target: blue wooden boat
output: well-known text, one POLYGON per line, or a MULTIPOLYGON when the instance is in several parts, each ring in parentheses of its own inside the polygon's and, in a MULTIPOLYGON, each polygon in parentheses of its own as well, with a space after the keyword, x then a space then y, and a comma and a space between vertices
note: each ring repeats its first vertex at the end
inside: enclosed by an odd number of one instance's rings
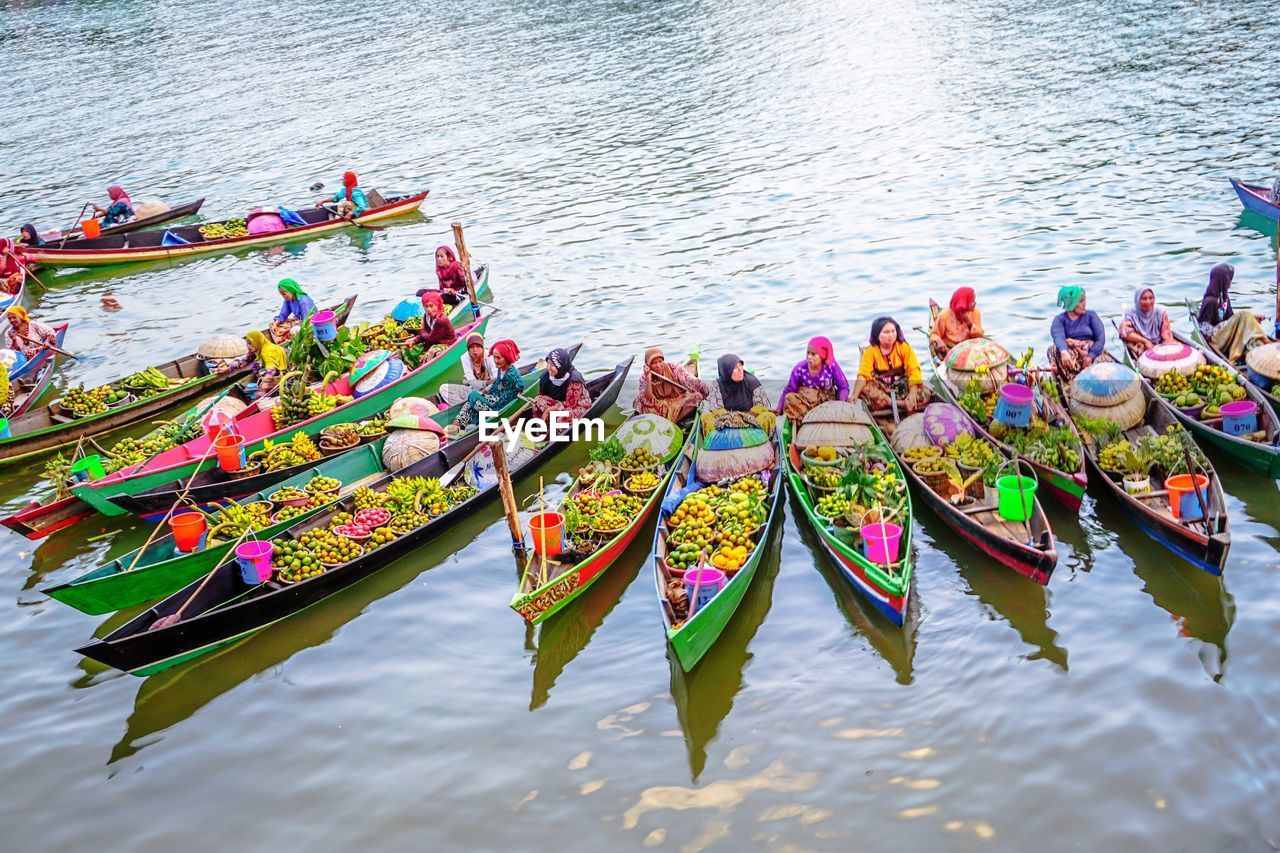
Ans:
POLYGON ((1270 189, 1264 186, 1247 184, 1235 178, 1231 178, 1230 181, 1245 209, 1274 221, 1280 221, 1280 206, 1270 200, 1270 189))
MULTIPOLYGON (((51 381, 57 355, 53 351, 45 349, 9 373, 14 395, 7 418, 16 418, 26 413, 48 389, 51 381)), ((56 346, 61 349, 69 323, 61 322, 53 326, 56 336, 56 346)))

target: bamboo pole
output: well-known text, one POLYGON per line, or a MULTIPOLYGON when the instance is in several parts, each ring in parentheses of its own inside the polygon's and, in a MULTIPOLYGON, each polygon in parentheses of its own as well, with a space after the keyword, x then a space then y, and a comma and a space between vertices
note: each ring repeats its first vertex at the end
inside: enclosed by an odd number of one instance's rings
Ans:
POLYGON ((455 241, 459 261, 462 266, 469 296, 473 309, 478 317, 479 305, 474 274, 470 257, 465 241, 462 224, 454 221, 451 225, 455 241))
POLYGON ((525 554, 524 537, 518 514, 518 506, 507 464, 506 453, 502 439, 493 441, 491 446, 495 470, 507 521, 512 538, 512 549, 517 554, 525 554))

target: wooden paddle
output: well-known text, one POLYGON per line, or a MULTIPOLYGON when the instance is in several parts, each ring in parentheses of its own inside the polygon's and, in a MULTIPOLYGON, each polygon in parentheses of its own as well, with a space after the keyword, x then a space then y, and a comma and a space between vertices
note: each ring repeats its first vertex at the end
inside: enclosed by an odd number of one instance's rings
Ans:
POLYGON ((1198 475, 1186 441, 1185 434, 1179 434, 1179 438, 1188 472, 1192 482, 1193 489, 1198 501, 1202 515, 1201 520, 1207 536, 1213 536, 1213 530, 1209 520, 1209 515, 1207 504, 1198 481, 1198 475))
POLYGON ((31 268, 25 263, 21 257, 8 250, 4 253, 14 260, 43 290, 47 291, 48 287, 39 279, 31 268))
POLYGON ((246 528, 232 544, 226 555, 208 573, 196 589, 173 614, 158 619, 147 628, 147 632, 169 627, 181 621, 182 616, 186 609, 205 587, 209 581, 217 572, 223 566, 228 562, 228 558, 234 558, 235 549, 251 531, 250 528, 246 528))
POLYGON ((79 360, 79 356, 59 348, 59 347, 31 338, 14 330, 15 335, 22 339, 58 354, 77 360, 79 360))
POLYGON ((337 214, 336 209, 328 204, 321 204, 323 208, 335 214, 334 215, 346 220, 360 229, 372 231, 386 231, 388 226, 380 226, 368 225, 360 223, 354 215, 342 216, 337 214))
POLYGON ((156 525, 147 539, 137 553, 134 559, 125 571, 132 571, 149 545, 153 542, 156 536, 173 515, 175 509, 182 503, 199 473, 201 464, 208 458, 209 454, 214 448, 214 444, 210 442, 209 446, 199 460, 193 473, 184 486, 183 490, 163 518, 156 525))
MULTIPOLYGON (((80 212, 77 216, 74 224, 63 233, 58 248, 61 249, 65 244, 77 227, 87 209, 91 206, 92 202, 86 202, 82 207, 80 212)), ((81 236, 84 236, 82 232, 81 236)))

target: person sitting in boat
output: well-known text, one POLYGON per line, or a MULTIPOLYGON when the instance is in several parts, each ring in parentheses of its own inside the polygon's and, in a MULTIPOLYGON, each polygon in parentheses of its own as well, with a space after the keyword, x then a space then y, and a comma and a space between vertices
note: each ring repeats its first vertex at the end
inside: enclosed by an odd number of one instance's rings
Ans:
POLYGON ((282 376, 287 370, 287 355, 283 348, 268 340, 262 331, 254 330, 246 334, 245 339, 249 347, 249 352, 241 358, 224 362, 217 367, 217 372, 223 372, 248 366, 253 374, 256 386, 250 395, 252 399, 269 395, 277 386, 282 376))
POLYGON ((1219 263, 1211 269, 1208 284, 1202 298, 1197 320, 1199 330, 1215 349, 1233 363, 1241 360, 1248 351, 1257 345, 1270 342, 1257 318, 1249 311, 1234 312, 1229 294, 1229 290, 1234 278, 1234 267, 1227 263, 1219 263))
POLYGON ((1053 319, 1051 326, 1052 343, 1048 352, 1049 361, 1064 379, 1070 380, 1083 369, 1098 361, 1114 361, 1105 350, 1105 332, 1103 324, 1097 313, 1087 309, 1086 292, 1081 286, 1064 286, 1059 291, 1056 304, 1064 310, 1053 319))
POLYGON ((556 347, 547 356, 547 368, 540 381, 538 394, 533 403, 533 416, 547 421, 552 412, 566 411, 573 420, 581 419, 590 407, 592 401, 583 376, 572 364, 572 357, 566 349, 556 347))
POLYGON ((486 354, 483 336, 476 331, 467 336, 467 349, 460 359, 464 380, 462 384, 450 383, 443 384, 440 389, 440 395, 445 405, 450 407, 463 404, 468 398, 472 391, 483 391, 498 377, 499 373, 494 358, 486 354))
POLYGON ((729 411, 749 412, 756 408, 772 411, 773 405, 760 380, 752 373, 745 371, 744 362, 735 354, 724 354, 717 361, 717 380, 709 385, 709 393, 701 407, 704 412, 729 411))
POLYGON ((633 407, 637 413, 656 414, 674 423, 678 423, 691 416, 701 403, 708 397, 710 390, 707 385, 682 366, 668 362, 660 348, 652 347, 644 351, 644 365, 633 407))
POLYGON ((332 206, 333 212, 340 218, 351 219, 361 216, 367 211, 370 205, 364 192, 358 185, 357 175, 352 171, 346 171, 343 175, 343 188, 336 193, 330 198, 322 199, 315 204, 317 208, 332 206))
POLYGON ((1148 286, 1140 286, 1135 293, 1133 309, 1126 311, 1118 333, 1129 350, 1136 358, 1154 346, 1175 342, 1169 317, 1166 311, 1157 304, 1153 288, 1148 286))
POLYGON ((524 393, 524 380, 515 364, 519 357, 519 349, 513 340, 505 339, 496 343, 489 349, 498 375, 484 391, 472 390, 452 424, 447 428, 450 433, 456 433, 478 422, 479 413, 484 411, 499 412, 524 393))
POLYGON ((20 234, 16 242, 20 245, 35 247, 43 246, 45 242, 41 237, 33 224, 29 223, 21 225, 20 234))
POLYGON ((437 291, 431 290, 423 293, 421 297, 424 313, 422 320, 422 326, 417 333, 417 341, 427 347, 423 359, 433 358, 443 352, 457 340, 457 334, 445 310, 441 296, 437 291))
POLYGON ((456 305, 468 299, 468 289, 464 270, 451 247, 442 245, 435 251, 436 269, 439 285, 439 292, 445 304, 452 306, 456 305))
POLYGON ((930 344, 939 357, 944 356, 956 345, 966 340, 985 337, 980 311, 976 305, 976 293, 972 287, 960 287, 952 295, 948 307, 942 309, 934 323, 930 338, 930 344))
POLYGON ((828 338, 820 336, 811 339, 808 344, 806 358, 794 366, 780 398, 778 413, 785 413, 793 423, 799 423, 810 410, 821 403, 833 400, 847 401, 850 391, 849 384, 841 367, 834 358, 833 347, 828 338))
POLYGON ((6 334, 6 347, 19 352, 29 360, 50 347, 56 346, 57 340, 56 331, 48 325, 32 320, 24 307, 15 305, 8 308, 6 312, 10 324, 6 334))
POLYGON ((278 291, 283 301, 281 308, 272 321, 272 337, 278 340, 286 340, 291 336, 294 326, 302 323, 317 310, 316 304, 293 278, 284 278, 278 284, 278 291))
POLYGON ((923 409, 932 397, 924 383, 919 361, 912 347, 906 342, 899 325, 892 317, 882 316, 873 321, 868 346, 863 352, 853 397, 864 400, 872 411, 892 409, 896 400, 900 414, 908 414, 923 409))
POLYGON ((94 203, 93 208, 101 219, 102 226, 107 227, 126 222, 134 217, 134 210, 130 197, 120 185, 112 185, 107 188, 111 203, 105 208, 94 203))
POLYGON ((7 238, 0 238, 0 288, 5 294, 12 295, 16 294, 21 286, 22 276, 22 265, 16 253, 16 248, 11 240, 7 238))

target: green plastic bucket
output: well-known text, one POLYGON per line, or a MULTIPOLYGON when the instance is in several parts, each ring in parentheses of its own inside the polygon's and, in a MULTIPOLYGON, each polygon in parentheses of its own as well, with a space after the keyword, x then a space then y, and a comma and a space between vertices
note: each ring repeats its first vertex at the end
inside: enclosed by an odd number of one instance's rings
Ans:
POLYGON ((77 481, 96 480, 106 475, 101 462, 100 456, 95 454, 86 456, 72 464, 70 468, 70 473, 77 481))
POLYGON ((997 512, 1003 520, 1018 522, 1027 521, 1031 516, 1038 484, 1033 477, 1006 475, 997 478, 996 483, 998 498, 997 512))

